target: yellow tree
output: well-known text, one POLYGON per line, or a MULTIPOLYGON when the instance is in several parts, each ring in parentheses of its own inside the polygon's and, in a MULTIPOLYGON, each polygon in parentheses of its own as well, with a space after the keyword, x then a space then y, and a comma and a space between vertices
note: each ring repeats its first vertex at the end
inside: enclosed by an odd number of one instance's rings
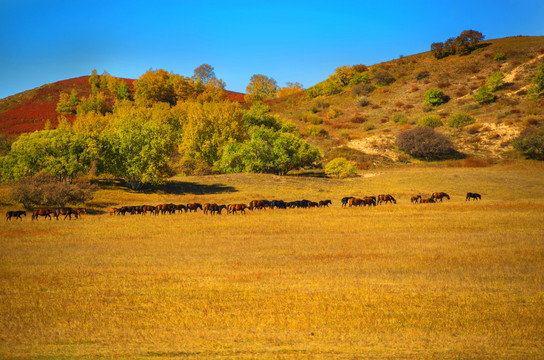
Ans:
POLYGON ((282 88, 277 91, 276 95, 281 98, 287 96, 295 94, 300 92, 303 91, 303 87, 301 83, 295 82, 296 83, 287 82, 285 87, 282 88))
POLYGON ((246 101, 255 101, 262 100, 275 97, 278 89, 278 87, 275 79, 260 74, 256 74, 251 77, 249 85, 246 88, 246 101))

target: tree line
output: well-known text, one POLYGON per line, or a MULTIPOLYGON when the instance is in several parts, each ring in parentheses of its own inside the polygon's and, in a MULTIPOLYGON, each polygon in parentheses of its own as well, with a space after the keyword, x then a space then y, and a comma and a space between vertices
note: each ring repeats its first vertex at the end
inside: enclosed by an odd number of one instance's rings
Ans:
POLYGON ((105 73, 99 76, 94 70, 89 80, 92 90, 89 98, 78 98, 76 93, 60 95, 57 110, 61 114, 77 114, 72 124, 61 116, 58 127, 24 134, 14 141, 9 152, 0 159, 0 175, 2 181, 18 180, 42 172, 56 177, 59 182, 71 183, 74 178, 82 174, 100 175, 107 174, 124 179, 135 191, 146 184, 160 184, 165 182, 179 163, 192 162, 217 172, 262 172, 283 174, 291 170, 312 165, 321 158, 319 151, 304 141, 295 126, 269 114, 267 106, 258 100, 270 96, 249 94, 255 101, 249 110, 244 110, 240 104, 226 99, 225 83, 216 77, 212 67, 205 64, 195 70, 193 78, 185 77, 162 70, 149 70, 134 82, 134 89, 126 89, 126 82, 105 73))

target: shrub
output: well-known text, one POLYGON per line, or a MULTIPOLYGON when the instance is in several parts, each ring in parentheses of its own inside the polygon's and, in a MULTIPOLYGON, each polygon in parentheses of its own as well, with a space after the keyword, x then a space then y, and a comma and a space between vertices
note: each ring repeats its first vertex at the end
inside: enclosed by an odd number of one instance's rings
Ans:
POLYGON ((87 182, 79 182, 72 184, 65 182, 58 182, 55 176, 43 173, 39 173, 29 177, 21 179, 14 187, 12 194, 12 199, 17 202, 22 204, 24 208, 29 210, 37 206, 47 206, 62 207, 68 204, 77 204, 92 199, 94 190, 95 192, 97 187, 87 182))
POLYGON ((499 52, 494 55, 494 60, 497 61, 502 61, 506 59, 506 55, 503 53, 499 52))
POLYGON ((374 74, 373 77, 374 82, 379 86, 386 86, 392 84, 395 80, 395 79, 389 72, 385 71, 381 71, 374 74))
POLYGON ((399 125, 403 125, 408 123, 408 118, 406 114, 402 113, 396 113, 395 115, 394 113, 392 120, 393 122, 398 124, 399 125))
POLYGON ((331 107, 327 113, 327 117, 330 119, 334 119, 343 114, 341 110, 335 107, 331 107))
POLYGON ((430 127, 434 128, 439 127, 443 125, 441 118, 437 115, 426 115, 418 120, 417 125, 417 126, 424 127, 430 127))
POLYGON ((421 80, 428 77, 429 76, 429 72, 426 70, 420 70, 418 71, 417 71, 415 76, 417 80, 421 80))
POLYGON ((417 127, 415 128, 403 131, 397 136, 396 145, 403 151, 417 158, 421 158, 427 160, 437 159, 446 157, 454 152, 452 142, 444 135, 437 132, 432 127, 417 127))
POLYGON ((360 116, 357 116, 353 118, 350 121, 350 122, 358 124, 363 123, 368 120, 364 117, 360 116))
POLYGON ((362 83, 352 87, 351 91, 354 96, 358 96, 367 95, 371 93, 375 88, 376 87, 372 84, 366 83, 362 83))
POLYGON ((480 87, 474 95, 473 93, 473 97, 476 102, 480 104, 486 104, 494 102, 496 98, 494 94, 492 94, 492 92, 489 86, 485 85, 481 87, 480 87))
POLYGON ((512 144, 514 148, 522 152, 527 158, 539 160, 544 160, 544 128, 529 127, 523 130, 518 137, 513 140, 512 144))
POLYGON ((320 137, 324 137, 328 135, 328 133, 323 127, 319 126, 309 126, 306 130, 306 135, 311 136, 320 137))
POLYGON ((370 123, 366 123, 368 124, 365 124, 364 129, 366 131, 370 131, 374 129, 375 129, 375 128, 374 124, 370 123))
POLYGON ((366 96, 361 96, 357 97, 354 103, 358 106, 363 107, 370 105, 370 102, 366 96))
POLYGON ((459 113, 452 115, 448 120, 448 126, 454 128, 458 128, 466 126, 475 123, 475 118, 467 114, 463 113, 459 113))
POLYGON ((448 101, 447 97, 441 89, 435 88, 431 88, 425 93, 425 97, 424 104, 432 106, 437 106, 442 104, 448 101))
POLYGON ((336 158, 328 162, 325 166, 325 172, 327 176, 332 176, 340 178, 352 177, 357 176, 357 167, 353 163, 349 161, 344 158, 336 158))

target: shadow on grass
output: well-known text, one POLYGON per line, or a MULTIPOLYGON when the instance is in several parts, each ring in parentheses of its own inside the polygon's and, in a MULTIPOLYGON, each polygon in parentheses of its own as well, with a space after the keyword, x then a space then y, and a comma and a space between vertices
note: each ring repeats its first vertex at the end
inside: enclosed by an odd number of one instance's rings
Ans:
POLYGON ((120 190, 139 193, 150 194, 154 193, 172 195, 179 195, 192 194, 199 195, 210 194, 229 193, 238 191, 234 187, 222 184, 202 184, 194 182, 186 182, 174 180, 162 185, 146 185, 140 190, 136 191, 131 189, 124 180, 112 179, 100 179, 94 181, 101 189, 116 190, 120 190))

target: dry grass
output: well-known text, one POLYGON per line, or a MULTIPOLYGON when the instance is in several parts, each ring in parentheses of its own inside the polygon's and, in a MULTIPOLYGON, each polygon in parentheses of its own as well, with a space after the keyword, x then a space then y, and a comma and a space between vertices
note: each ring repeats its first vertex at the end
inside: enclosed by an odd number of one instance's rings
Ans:
POLYGON ((256 211, 237 216, 206 216, 201 213, 166 216, 87 216, 77 221, 29 221, 4 224, 0 229, 0 358, 114 357, 119 358, 288 358, 538 359, 544 357, 544 228, 541 221, 544 208, 543 165, 532 163, 514 163, 483 168, 430 168, 390 169, 362 178, 344 180, 280 177, 261 175, 236 175, 182 179, 201 184, 205 190, 217 183, 235 190, 210 194, 137 194, 113 188, 99 192, 94 204, 111 203, 124 193, 123 201, 154 203, 159 200, 235 202, 256 198, 317 199, 333 198, 333 208, 256 211), (338 199, 345 195, 383 193, 397 194, 398 205, 340 209, 338 199), (407 195, 438 190, 448 191, 453 198, 441 204, 410 205, 407 195), (481 202, 464 203, 465 191, 480 191, 484 198, 481 202))

